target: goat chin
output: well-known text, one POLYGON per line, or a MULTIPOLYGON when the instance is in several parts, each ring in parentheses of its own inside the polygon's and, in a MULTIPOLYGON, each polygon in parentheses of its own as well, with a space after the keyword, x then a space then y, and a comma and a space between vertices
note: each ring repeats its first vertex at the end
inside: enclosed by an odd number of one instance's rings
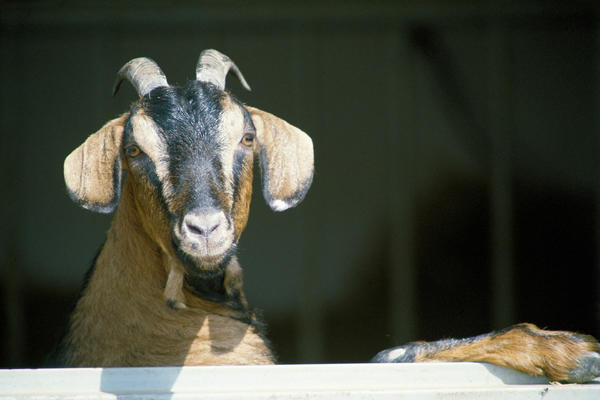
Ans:
POLYGON ((214 269, 225 259, 231 255, 235 246, 233 232, 228 232, 218 237, 209 239, 207 238, 191 237, 175 230, 173 237, 173 242, 179 253, 188 263, 191 262, 201 269, 214 269))
POLYGON ((228 242, 222 242, 217 246, 212 245, 206 246, 198 246, 194 243, 182 242, 177 246, 177 252, 186 269, 190 272, 217 272, 223 268, 224 261, 228 260, 235 251, 235 246, 232 240, 228 242))

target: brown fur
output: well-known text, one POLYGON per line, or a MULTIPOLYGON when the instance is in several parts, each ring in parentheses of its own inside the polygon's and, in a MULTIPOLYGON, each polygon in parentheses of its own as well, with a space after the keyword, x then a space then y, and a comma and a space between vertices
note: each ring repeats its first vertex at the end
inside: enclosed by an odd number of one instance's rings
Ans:
POLYGON ((552 380, 561 381, 568 381, 573 379, 572 373, 578 366, 579 361, 583 359, 587 354, 600 351, 600 347, 594 338, 590 336, 561 331, 552 331, 542 330, 532 324, 520 324, 503 331, 461 342, 447 348, 430 347, 431 351, 425 345, 415 356, 415 362, 446 361, 465 361, 486 362, 518 370, 533 375, 544 375, 552 380))
POLYGON ((94 272, 73 314, 70 333, 67 338, 69 351, 65 361, 70 366, 133 366, 223 364, 269 364, 274 362, 274 358, 265 341, 254 325, 239 321, 253 317, 246 313, 200 299, 183 290, 186 295, 187 308, 175 312, 164 303, 162 295, 167 277, 167 272, 164 267, 161 248, 149 235, 134 198, 138 192, 131 180, 124 185, 122 197, 104 246, 97 260, 94 272))

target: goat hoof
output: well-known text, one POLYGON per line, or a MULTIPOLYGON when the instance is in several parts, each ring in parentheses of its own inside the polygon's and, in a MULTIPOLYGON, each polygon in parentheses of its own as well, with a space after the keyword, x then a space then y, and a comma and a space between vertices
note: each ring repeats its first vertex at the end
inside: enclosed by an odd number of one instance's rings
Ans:
POLYGON ((572 369, 569 373, 569 381, 572 382, 581 383, 590 381, 599 376, 600 376, 600 353, 593 351, 587 353, 577 361, 576 367, 572 369))

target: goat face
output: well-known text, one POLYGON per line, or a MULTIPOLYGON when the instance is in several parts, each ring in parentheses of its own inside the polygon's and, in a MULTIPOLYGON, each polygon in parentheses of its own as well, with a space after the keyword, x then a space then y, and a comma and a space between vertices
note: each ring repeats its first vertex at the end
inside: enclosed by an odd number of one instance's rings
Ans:
POLYGON ((171 243, 185 266, 200 264, 205 268, 218 264, 231 253, 247 221, 251 191, 254 140, 256 133, 249 112, 231 97, 213 86, 202 82, 194 82, 183 88, 156 88, 135 106, 124 129, 123 146, 127 169, 135 187, 134 196, 144 198, 137 202, 148 231, 167 223, 170 228, 170 239, 157 237, 165 248, 171 243))
MULTIPOLYGON (((71 197, 85 208, 101 212, 111 212, 118 204, 123 182, 130 192, 142 227, 167 255, 177 257, 189 273, 209 272, 218 268, 232 255, 247 221, 252 189, 254 156, 259 157, 263 178, 263 192, 268 203, 277 211, 296 205, 304 196, 312 180, 313 161, 312 142, 306 134, 282 120, 265 112, 243 105, 224 90, 224 78, 228 69, 235 66, 228 58, 213 50, 208 54, 228 63, 222 76, 215 77, 214 68, 206 67, 206 51, 200 59, 199 66, 210 72, 184 87, 170 87, 159 69, 158 81, 150 84, 126 73, 120 73, 133 82, 141 96, 129 113, 110 122, 66 158, 65 165, 65 179, 71 197)), ((146 58, 153 69, 159 68, 146 58)), ((242 75, 234 69, 245 85, 242 75)))

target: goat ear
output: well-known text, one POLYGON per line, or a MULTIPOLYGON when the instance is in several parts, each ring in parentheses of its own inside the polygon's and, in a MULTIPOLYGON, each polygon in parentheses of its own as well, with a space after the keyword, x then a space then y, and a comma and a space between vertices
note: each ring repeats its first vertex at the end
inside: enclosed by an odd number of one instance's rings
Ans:
POLYGON ((276 211, 282 211, 295 206, 303 200, 311 184, 314 170, 314 160, 312 140, 307 134, 283 120, 271 114, 251 107, 247 107, 257 132, 262 179, 263 194, 270 207, 276 211))
POLYGON ((84 208, 101 213, 110 213, 116 208, 120 196, 122 176, 121 159, 120 155, 124 126, 128 113, 107 123, 97 132, 89 136, 85 142, 67 156, 64 163, 64 176, 67 189, 72 200, 84 208))

